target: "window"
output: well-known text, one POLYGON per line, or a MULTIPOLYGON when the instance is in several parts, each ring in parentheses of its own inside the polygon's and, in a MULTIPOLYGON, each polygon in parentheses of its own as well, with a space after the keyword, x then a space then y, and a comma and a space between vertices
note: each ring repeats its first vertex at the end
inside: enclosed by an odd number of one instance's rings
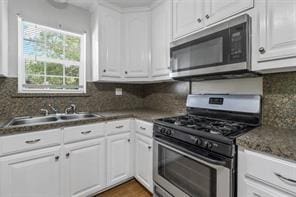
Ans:
POLYGON ((19 93, 26 93, 85 93, 85 34, 81 35, 68 32, 24 21, 19 17, 19 75, 19 93))

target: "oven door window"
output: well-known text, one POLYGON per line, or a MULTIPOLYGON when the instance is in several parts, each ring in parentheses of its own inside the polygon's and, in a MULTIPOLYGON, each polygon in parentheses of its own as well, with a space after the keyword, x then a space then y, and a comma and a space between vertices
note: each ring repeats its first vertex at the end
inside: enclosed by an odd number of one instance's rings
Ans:
POLYGON ((158 175, 160 176, 190 196, 197 197, 211 197, 216 196, 216 170, 198 162, 188 157, 182 155, 178 153, 159 145, 158 148, 158 175))

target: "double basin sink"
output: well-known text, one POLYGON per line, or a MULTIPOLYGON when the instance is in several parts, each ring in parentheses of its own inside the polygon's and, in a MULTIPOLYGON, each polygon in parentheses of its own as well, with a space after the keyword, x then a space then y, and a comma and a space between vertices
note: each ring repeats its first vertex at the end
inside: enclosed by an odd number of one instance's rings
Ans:
POLYGON ((102 116, 90 113, 80 113, 76 114, 58 114, 50 115, 42 117, 20 117, 14 118, 8 123, 3 127, 12 127, 21 126, 36 125, 47 124, 54 123, 71 121, 80 120, 84 120, 96 118, 100 117, 102 116))

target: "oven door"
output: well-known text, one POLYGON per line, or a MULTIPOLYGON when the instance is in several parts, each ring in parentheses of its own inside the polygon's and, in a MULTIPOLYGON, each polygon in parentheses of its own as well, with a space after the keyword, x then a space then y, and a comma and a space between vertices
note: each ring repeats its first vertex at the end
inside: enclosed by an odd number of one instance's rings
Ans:
POLYGON ((154 140, 153 167, 153 178, 156 183, 173 196, 180 197, 194 196, 199 197, 233 197, 233 178, 231 169, 217 164, 218 162, 214 164, 182 151, 167 144, 154 140))

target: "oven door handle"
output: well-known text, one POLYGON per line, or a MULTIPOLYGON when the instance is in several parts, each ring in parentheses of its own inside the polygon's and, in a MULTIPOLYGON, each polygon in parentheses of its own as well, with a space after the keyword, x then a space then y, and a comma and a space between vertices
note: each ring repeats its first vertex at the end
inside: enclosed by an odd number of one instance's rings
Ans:
POLYGON ((223 161, 209 158, 205 156, 199 154, 193 153, 195 152, 190 152, 184 148, 175 145, 169 142, 162 140, 158 138, 159 139, 155 140, 157 144, 159 144, 166 147, 167 148, 172 150, 181 154, 189 157, 197 161, 209 166, 217 169, 218 168, 221 166, 223 166, 229 168, 226 161, 223 161))

